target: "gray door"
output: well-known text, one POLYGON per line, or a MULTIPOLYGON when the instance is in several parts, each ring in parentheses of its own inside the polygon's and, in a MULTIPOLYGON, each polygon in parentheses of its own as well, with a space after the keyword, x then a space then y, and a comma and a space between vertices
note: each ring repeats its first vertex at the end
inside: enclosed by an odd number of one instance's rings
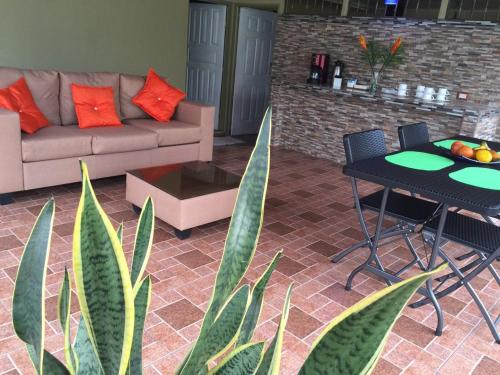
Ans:
POLYGON ((241 8, 240 13, 234 90, 233 101, 231 135, 256 134, 259 129, 262 119, 269 102, 272 54, 274 39, 276 19, 276 13, 248 8, 241 8))
POLYGON ((219 129, 219 114, 221 90, 223 64, 226 8, 224 5, 219 5, 196 3, 191 3, 189 11, 188 54, 187 79, 187 99, 193 101, 215 106, 215 129, 219 129))

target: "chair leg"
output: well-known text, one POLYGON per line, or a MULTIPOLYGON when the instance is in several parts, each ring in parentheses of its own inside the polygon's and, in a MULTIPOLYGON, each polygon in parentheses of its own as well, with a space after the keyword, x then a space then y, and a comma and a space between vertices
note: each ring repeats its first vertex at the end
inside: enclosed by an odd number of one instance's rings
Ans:
POLYGON ((14 201, 11 194, 9 193, 5 193, 7 194, 0 194, 0 205, 7 205, 13 203, 14 201))
POLYGON ((406 234, 403 236, 408 247, 410 251, 414 258, 414 260, 418 265, 420 268, 420 269, 424 271, 426 269, 421 259, 418 255, 408 235, 406 234))
POLYGON ((352 271, 347 280, 345 288, 348 291, 352 289, 353 278, 367 266, 371 264, 376 258, 377 254, 376 254, 378 247, 384 218, 385 210, 390 189, 391 188, 385 187, 382 199, 379 215, 376 227, 375 236, 374 240, 370 247, 370 254, 367 260, 362 264, 352 271))

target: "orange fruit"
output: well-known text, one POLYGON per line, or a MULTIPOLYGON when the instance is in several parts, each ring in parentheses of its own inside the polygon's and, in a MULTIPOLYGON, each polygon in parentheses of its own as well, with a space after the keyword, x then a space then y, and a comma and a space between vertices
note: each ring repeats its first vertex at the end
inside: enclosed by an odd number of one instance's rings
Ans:
POLYGON ((452 154, 457 155, 459 150, 463 145, 463 143, 459 141, 455 141, 451 146, 450 150, 452 154))
POLYGON ((474 156, 474 151, 471 147, 467 146, 462 146, 458 151, 458 155, 469 158, 473 158, 474 156))
POLYGON ((499 161, 500 159, 500 153, 496 152, 497 151, 490 150, 490 152, 492 155, 492 161, 499 161))
POLYGON ((483 162, 488 163, 492 161, 493 159, 492 153, 488 150, 482 149, 481 150, 477 150, 475 156, 477 160, 483 162))

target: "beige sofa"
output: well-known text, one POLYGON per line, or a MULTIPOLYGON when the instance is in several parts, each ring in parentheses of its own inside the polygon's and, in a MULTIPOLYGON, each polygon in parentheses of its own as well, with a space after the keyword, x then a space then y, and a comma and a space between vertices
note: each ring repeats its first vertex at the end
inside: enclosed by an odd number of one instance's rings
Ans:
POLYGON ((79 159, 87 161, 92 179, 124 174, 127 170, 164 164, 198 160, 207 161, 212 160, 214 108, 186 101, 180 102, 173 120, 166 124, 158 123, 130 101, 143 86, 145 77, 115 73, 71 73, 52 71, 23 70, 11 68, 0 68, 0 87, 6 87, 23 75, 39 108, 53 125, 40 130, 32 135, 21 133, 18 114, 0 109, 0 193, 4 199, 7 193, 80 181, 79 159), (70 89, 71 83, 99 86, 110 86, 114 88, 116 108, 125 126, 119 127, 83 129, 78 127, 70 89))

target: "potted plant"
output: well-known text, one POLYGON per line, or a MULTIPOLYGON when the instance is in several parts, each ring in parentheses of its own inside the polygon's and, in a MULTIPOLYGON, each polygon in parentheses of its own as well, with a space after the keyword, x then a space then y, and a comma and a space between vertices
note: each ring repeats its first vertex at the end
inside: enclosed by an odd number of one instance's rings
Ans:
POLYGON ((378 85, 384 71, 388 67, 397 65, 403 62, 404 56, 404 49, 402 43, 402 39, 398 37, 391 45, 386 47, 377 41, 373 40, 368 42, 362 34, 358 38, 359 44, 362 50, 364 60, 368 62, 371 72, 371 79, 369 89, 369 93, 373 95, 377 92, 378 85))

